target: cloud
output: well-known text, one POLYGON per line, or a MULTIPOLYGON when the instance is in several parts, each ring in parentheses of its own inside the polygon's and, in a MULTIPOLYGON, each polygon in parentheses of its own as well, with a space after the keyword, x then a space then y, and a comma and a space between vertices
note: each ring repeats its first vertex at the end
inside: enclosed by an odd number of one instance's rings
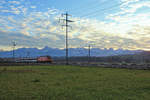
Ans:
POLYGON ((121 7, 122 12, 119 13, 121 14, 127 14, 132 13, 130 14, 134 13, 139 9, 145 7, 149 7, 150 9, 150 1, 146 1, 144 2, 138 2, 131 4, 129 4, 125 6, 125 5, 121 7))
POLYGON ((10 48, 11 50, 12 45, 12 41, 16 41, 17 45, 16 48, 25 47, 36 47, 40 48, 45 46, 48 45, 58 48, 64 47, 62 46, 62 42, 64 41, 60 40, 56 40, 59 42, 54 42, 54 40, 55 39, 58 38, 54 36, 51 36, 51 38, 54 38, 53 40, 48 38, 50 37, 49 36, 45 37, 34 38, 34 37, 29 36, 17 33, 2 32, 0 31, 1 42, 1 46, 6 48, 3 49, 7 49, 10 48))
POLYGON ((10 11, 11 10, 7 10, 3 9, 5 10, 1 10, 1 12, 6 13, 12 13, 17 15, 21 13, 20 12, 18 9, 14 9, 10 11))
MULTIPOLYGON (((133 49, 141 47, 143 46, 138 46, 144 43, 139 42, 135 42, 137 41, 141 39, 142 38, 136 39, 134 39, 134 37, 133 32, 139 37, 140 37, 139 30, 135 30, 141 28, 142 33, 143 32, 147 32, 144 30, 147 28, 143 28, 143 31, 140 25, 137 29, 137 27, 134 28, 135 31, 130 31, 127 33, 121 34, 122 31, 118 29, 125 27, 126 26, 122 26, 115 24, 117 23, 106 23, 101 21, 95 20, 75 18, 74 18, 72 19, 76 22, 71 24, 73 28, 72 31, 70 28, 69 37, 69 46, 72 47, 82 47, 91 44, 96 47, 103 48, 116 48, 133 49), (80 20, 80 22, 76 21, 80 20)), ((42 14, 46 12, 35 12, 25 17, 25 18, 19 21, 14 19, 14 17, 8 17, 7 22, 10 22, 11 24, 6 24, 8 25, 4 28, 7 29, 6 33, 9 33, 10 40, 15 40, 21 44, 23 46, 31 46, 42 47, 46 45, 53 47, 63 48, 65 43, 65 31, 63 31, 59 26, 61 25, 57 24, 56 24, 58 20, 57 20, 51 16, 48 17, 42 14), (11 34, 10 33, 13 28, 16 30, 15 36, 11 34), (29 43, 32 42, 32 45, 26 44, 29 43), (8 26, 12 24, 14 24, 12 26, 8 26), (22 39, 23 40, 25 41, 23 43, 22 39)))
POLYGON ((120 2, 124 3, 120 6, 128 6, 129 4, 139 2, 141 0, 120 0, 120 2))
POLYGON ((29 8, 35 9, 36 7, 37 6, 32 6, 29 8))
POLYGON ((20 11, 19 7, 10 6, 8 10, 8 7, 7 9, 2 7, 0 9, 0 13, 10 13, 18 15, 21 13, 21 9, 20 11))
POLYGON ((18 1, 8 1, 8 3, 15 4, 19 5, 21 3, 18 1))
MULTIPOLYGON (((106 18, 112 21, 104 21, 93 19, 89 19, 74 17, 70 18, 75 22, 71 23, 68 23, 72 26, 72 30, 70 27, 69 30, 69 34, 68 32, 69 40, 69 47, 84 47, 90 44, 94 47, 103 48, 112 48, 119 49, 117 48, 130 49, 150 49, 149 42, 150 44, 150 39, 147 37, 150 37, 149 32, 150 34, 150 20, 149 15, 150 13, 134 13, 140 8, 144 6, 148 7, 150 3, 146 2, 140 4, 138 0, 133 0, 131 3, 131 1, 127 1, 127 3, 120 6, 120 11, 116 13, 107 16, 106 18)), ((26 7, 20 3, 17 3, 18 6, 12 6, 8 9, 1 9, 1 12, 6 13, 14 13, 9 16, 5 16, 5 14, 0 14, 0 37, 2 38, 0 41, 1 42, 0 46, 10 47, 11 46, 7 44, 10 44, 12 40, 14 40, 18 43, 18 47, 36 47, 40 48, 46 46, 48 46, 58 48, 64 48, 65 46, 65 31, 60 27, 65 23, 59 23, 59 16, 61 12, 60 10, 48 8, 50 9, 43 11, 37 11, 36 6, 32 6, 26 7), (30 8, 34 8, 35 10, 30 10, 30 8), (17 14, 18 15, 13 15, 13 14, 17 14)), ((119 2, 124 2, 123 0, 119 2)), ((12 2, 15 3, 17 2, 12 2)))

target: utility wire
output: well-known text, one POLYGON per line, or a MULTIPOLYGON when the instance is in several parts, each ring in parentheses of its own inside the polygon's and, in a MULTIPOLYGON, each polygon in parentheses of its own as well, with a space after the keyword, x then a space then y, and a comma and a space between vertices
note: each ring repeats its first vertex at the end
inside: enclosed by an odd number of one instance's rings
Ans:
MULTIPOLYGON (((96 3, 94 1, 94 5, 93 6, 91 2, 89 5, 91 5, 87 7, 83 7, 77 8, 71 11, 72 13, 76 13, 83 12, 83 10, 92 10, 97 8, 102 5, 110 3, 111 2, 106 1, 105 2, 99 3, 100 2, 96 3), (81 9, 82 9, 82 10, 81 11, 81 9)), ((87 6, 87 5, 86 4, 86 6, 87 6)))
POLYGON ((93 13, 94 15, 99 12, 104 12, 110 10, 119 6, 123 4, 129 2, 127 1, 124 2, 122 2, 118 4, 116 4, 110 7, 97 10, 93 12, 88 13, 81 16, 82 17, 86 17, 84 16, 88 17, 86 16, 92 16, 93 13))
POLYGON ((96 13, 90 14, 89 15, 87 14, 80 17, 94 17, 99 14, 100 14, 101 11, 101 15, 103 12, 103 15, 106 11, 110 11, 118 8, 112 7, 109 9, 103 9, 103 10, 96 13))
POLYGON ((95 1, 90 1, 92 2, 89 2, 85 5, 78 5, 80 6, 69 10, 70 12, 74 12, 75 10, 75 13, 77 9, 77 11, 82 9, 83 7, 87 7, 87 5, 89 5, 94 4, 95 6, 95 1))

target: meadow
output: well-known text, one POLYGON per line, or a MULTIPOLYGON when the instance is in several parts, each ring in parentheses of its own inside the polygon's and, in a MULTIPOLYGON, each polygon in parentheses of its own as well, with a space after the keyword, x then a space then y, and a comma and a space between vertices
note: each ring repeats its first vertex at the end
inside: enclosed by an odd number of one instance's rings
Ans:
POLYGON ((150 98, 150 71, 148 70, 121 69, 113 68, 107 68, 89 67, 67 66, 56 66, 53 65, 49 66, 14 66, 10 67, 6 66, 0 67, 0 100, 149 100, 150 98))

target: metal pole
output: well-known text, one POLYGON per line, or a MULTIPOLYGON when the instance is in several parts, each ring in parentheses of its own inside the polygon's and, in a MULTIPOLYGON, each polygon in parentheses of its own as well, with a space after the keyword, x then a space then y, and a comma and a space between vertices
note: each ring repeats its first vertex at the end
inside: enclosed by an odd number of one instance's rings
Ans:
POLYGON ((16 44, 17 43, 13 42, 13 59, 15 62, 15 48, 16 44))
POLYGON ((66 65, 70 64, 68 62, 68 13, 66 11, 66 65))
POLYGON ((65 25, 61 25, 66 27, 66 58, 65 56, 66 61, 66 65, 70 64, 69 63, 69 57, 68 50, 69 52, 68 45, 68 27, 71 27, 67 24, 70 22, 75 22, 71 20, 68 20, 68 16, 71 16, 67 13, 69 12, 67 12, 64 14, 61 15, 65 15, 65 19, 58 19, 61 20, 65 21, 65 25))
POLYGON ((88 56, 88 63, 90 63, 91 52, 90 48, 91 49, 90 45, 89 44, 88 56))
POLYGON ((13 48, 13 60, 15 58, 14 51, 14 45, 13 48))

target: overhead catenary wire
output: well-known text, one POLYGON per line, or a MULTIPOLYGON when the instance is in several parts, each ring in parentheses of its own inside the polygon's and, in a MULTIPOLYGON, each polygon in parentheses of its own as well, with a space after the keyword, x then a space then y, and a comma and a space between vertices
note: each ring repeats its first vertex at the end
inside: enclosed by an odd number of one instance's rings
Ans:
POLYGON ((101 3, 100 2, 96 3, 94 1, 94 5, 92 5, 92 3, 86 5, 86 7, 75 8, 72 10, 71 11, 72 13, 76 13, 83 12, 83 10, 92 10, 98 8, 100 6, 104 6, 102 5, 107 4, 111 2, 105 1, 101 3), (89 6, 87 8, 87 5, 91 5, 89 6))
MULTIPOLYGON (((103 8, 95 11, 93 12, 88 13, 84 15, 80 16, 80 18, 82 18, 85 17, 83 18, 88 17, 93 16, 93 17, 99 14, 99 12, 105 12, 111 10, 112 10, 117 7, 128 2, 129 1, 124 1, 126 2, 121 2, 118 4, 116 4, 107 8, 103 8)), ((79 19, 79 21, 80 21, 80 20, 79 19)))
POLYGON ((103 15, 106 11, 110 11, 118 8, 114 7, 113 8, 107 9, 102 9, 102 11, 99 11, 99 13, 88 14, 80 16, 80 17, 84 18, 83 17, 85 18, 86 17, 94 17, 98 15, 98 14, 102 14, 103 12, 103 15))
MULTIPOLYGON (((94 4, 95 7, 95 1, 90 1, 92 2, 88 2, 86 5, 84 4, 77 5, 80 6, 69 10, 71 12, 76 12, 84 8, 82 7, 85 7, 86 9, 87 5, 90 5, 91 7, 91 4, 94 4)), ((97 5, 97 4, 96 3, 96 5, 97 5)))
POLYGON ((113 9, 119 6, 128 2, 129 1, 124 1, 126 2, 122 2, 118 4, 116 4, 107 8, 98 9, 95 11, 85 14, 79 17, 84 17, 93 16, 94 14, 94 17, 97 13, 101 12, 105 12, 113 9))
MULTIPOLYGON (((107 11, 113 10, 113 9, 126 3, 128 3, 128 1, 124 1, 126 2, 121 2, 118 4, 116 4, 107 8, 102 8, 104 9, 97 10, 93 12, 91 12, 85 15, 80 16, 80 18, 91 17, 93 17, 99 14, 99 12, 103 12, 103 13, 107 11)), ((144 0, 140 0, 142 1, 144 0)))

